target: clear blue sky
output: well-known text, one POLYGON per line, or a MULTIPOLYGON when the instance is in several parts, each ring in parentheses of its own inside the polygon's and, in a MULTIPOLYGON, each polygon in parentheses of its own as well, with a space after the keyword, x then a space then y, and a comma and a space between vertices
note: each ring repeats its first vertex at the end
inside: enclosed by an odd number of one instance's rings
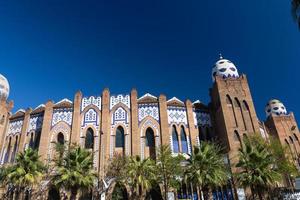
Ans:
POLYGON ((176 0, 124 1, 63 1, 15 1, 1 1, 0 6, 0 73, 6 76, 9 80, 11 88, 10 98, 15 102, 15 111, 20 108, 34 107, 51 99, 58 101, 63 98, 73 98, 76 91, 81 90, 84 95, 100 94, 103 88, 108 87, 113 94, 130 92, 131 88, 137 88, 140 96, 147 92, 157 95, 164 93, 169 98, 175 96, 183 100, 187 98, 194 100, 198 99, 206 103, 210 101, 208 91, 212 84, 211 77, 211 70, 218 57, 219 52, 236 64, 240 72, 247 74, 258 114, 261 119, 265 118, 264 107, 269 98, 278 98, 284 103, 289 111, 294 111, 296 116, 300 118, 299 92, 300 88, 298 79, 300 72, 300 32, 290 16, 290 0, 255 0, 249 1, 239 0, 223 1, 176 0))

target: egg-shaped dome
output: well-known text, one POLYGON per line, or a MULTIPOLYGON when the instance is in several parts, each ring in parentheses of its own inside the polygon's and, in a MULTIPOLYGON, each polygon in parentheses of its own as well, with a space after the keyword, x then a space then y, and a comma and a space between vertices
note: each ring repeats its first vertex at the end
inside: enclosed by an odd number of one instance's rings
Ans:
POLYGON ((287 115, 287 111, 285 105, 284 107, 283 103, 276 99, 272 99, 274 100, 270 100, 267 104, 265 109, 266 115, 267 117, 272 114, 278 115, 279 116, 283 115, 287 115))
POLYGON ((215 80, 215 76, 219 76, 223 78, 223 79, 230 78, 238 78, 239 76, 238 71, 235 65, 230 61, 226 59, 225 59, 221 56, 220 55, 220 59, 216 62, 214 68, 213 66, 212 74, 212 78, 214 82, 215 80))
POLYGON ((0 74, 0 99, 3 100, 3 99, 6 100, 7 100, 7 99, 9 95, 9 84, 7 80, 4 76, 0 74))

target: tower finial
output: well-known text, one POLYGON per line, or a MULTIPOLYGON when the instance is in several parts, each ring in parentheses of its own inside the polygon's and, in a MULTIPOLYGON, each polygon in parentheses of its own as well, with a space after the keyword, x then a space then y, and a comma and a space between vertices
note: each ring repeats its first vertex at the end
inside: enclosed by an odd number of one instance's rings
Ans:
POLYGON ((222 59, 223 59, 223 57, 221 53, 219 53, 219 58, 222 59))

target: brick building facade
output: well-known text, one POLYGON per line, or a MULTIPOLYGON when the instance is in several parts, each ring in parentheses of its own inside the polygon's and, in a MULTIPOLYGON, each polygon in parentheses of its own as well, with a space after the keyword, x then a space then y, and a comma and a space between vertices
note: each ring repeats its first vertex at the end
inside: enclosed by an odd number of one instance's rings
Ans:
POLYGON ((55 141, 66 144, 75 143, 91 149, 94 153, 94 167, 98 172, 100 176, 104 176, 104 168, 107 160, 116 152, 128 155, 139 155, 143 158, 156 156, 155 148, 162 144, 170 145, 173 153, 191 154, 192 146, 201 144, 201 141, 216 138, 225 145, 230 163, 236 163, 236 155, 242 139, 246 135, 259 132, 266 139, 271 135, 279 138, 282 144, 288 145, 295 161, 299 164, 300 143, 298 139, 299 130, 293 113, 287 113, 286 108, 279 100, 271 100, 266 107, 267 120, 263 121, 258 120, 246 75, 239 75, 237 69, 233 63, 220 57, 212 71, 213 84, 210 90, 211 103, 205 105, 199 101, 191 102, 190 100, 182 101, 175 97, 168 99, 165 95, 155 96, 148 93, 140 96, 135 88, 128 94, 112 95, 108 89, 104 89, 102 93, 95 96, 85 96, 82 92, 77 92, 72 100, 64 99, 58 102, 49 101, 33 109, 19 110, 12 115, 13 102, 7 102, 9 91, 9 84, 5 77, 0 76, 0 94, 1 98, 0 107, 0 164, 14 162, 15 154, 29 147, 37 149, 41 158, 45 162, 50 162, 53 157, 55 141))

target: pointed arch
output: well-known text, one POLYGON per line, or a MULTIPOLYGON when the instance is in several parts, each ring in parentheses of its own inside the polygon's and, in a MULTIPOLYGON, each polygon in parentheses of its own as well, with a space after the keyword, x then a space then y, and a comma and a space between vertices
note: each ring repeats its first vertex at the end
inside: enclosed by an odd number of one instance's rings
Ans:
POLYGON ((188 145, 187 138, 184 127, 182 125, 181 127, 180 137, 181 143, 181 152, 184 153, 188 154, 188 145))
POLYGON ((292 156, 295 161, 296 159, 296 158, 290 144, 287 138, 285 138, 285 142, 289 149, 292 156))
POLYGON ((231 98, 227 93, 226 98, 226 103, 228 108, 230 112, 230 116, 232 123, 233 127, 237 127, 238 125, 235 111, 233 105, 233 103, 231 98))
POLYGON ((34 147, 34 134, 32 131, 30 134, 29 145, 29 147, 33 149, 34 147))
POLYGON ((11 148, 11 142, 12 138, 10 137, 9 136, 9 140, 7 148, 4 159, 4 163, 7 163, 9 160, 11 148))
POLYGON ((94 132, 92 128, 88 128, 86 132, 85 141, 85 148, 88 149, 94 149, 94 132))
POLYGON ((241 145, 242 145, 242 141, 240 135, 237 130, 234 130, 234 140, 239 142, 240 144, 241 145))
POLYGON ((32 147, 36 150, 40 149, 39 148, 40 141, 41 135, 41 130, 39 130, 35 132, 34 147, 32 147))
POLYGON ((125 154, 125 139, 124 128, 122 126, 118 126, 116 129, 115 138, 115 152, 123 155, 125 154))
POLYGON ((173 125, 172 128, 172 141, 173 153, 179 153, 179 144, 178 135, 175 125, 173 125))
POLYGON ((16 153, 17 153, 18 145, 18 138, 19 138, 17 134, 15 141, 14 147, 13 150, 10 162, 14 162, 16 153))
POLYGON ((124 130, 122 126, 119 126, 116 130, 116 134, 115 147, 117 148, 121 147, 122 148, 126 147, 125 146, 124 130))
POLYGON ((155 137, 154 132, 152 128, 148 127, 146 130, 145 139, 146 139, 145 143, 146 151, 145 153, 149 153, 149 157, 155 160, 156 158, 156 152, 155 148, 156 150, 155 137))
POLYGON ((249 106, 246 100, 243 100, 242 104, 243 106, 242 105, 245 114, 244 118, 245 116, 245 121, 246 121, 250 120, 251 126, 253 130, 252 129, 253 133, 255 130, 251 114, 249 106))
POLYGON ((57 143, 58 143, 62 145, 66 144, 65 143, 65 141, 64 134, 60 132, 57 134, 57 141, 56 139, 57 143))
POLYGON ((244 130, 247 130, 247 127, 245 121, 244 115, 240 101, 239 102, 238 98, 235 97, 234 99, 234 103, 235 107, 238 111, 238 113, 239 111, 242 119, 242 123, 244 130))

